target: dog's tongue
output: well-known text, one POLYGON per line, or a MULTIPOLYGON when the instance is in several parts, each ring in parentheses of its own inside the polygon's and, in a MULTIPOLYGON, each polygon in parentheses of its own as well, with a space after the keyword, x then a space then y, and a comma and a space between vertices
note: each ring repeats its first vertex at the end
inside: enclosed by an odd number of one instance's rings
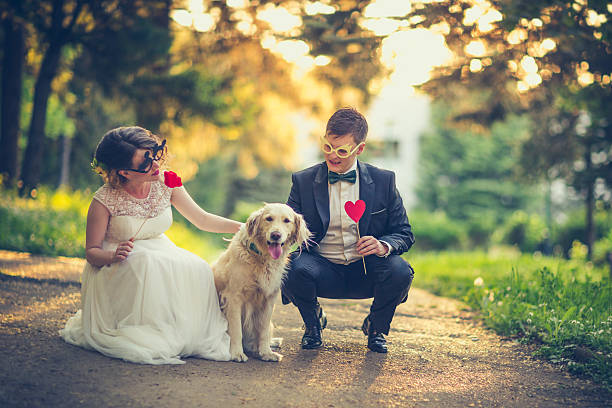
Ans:
POLYGON ((277 259, 281 256, 282 250, 281 245, 277 243, 273 243, 268 245, 268 250, 273 259, 277 259))

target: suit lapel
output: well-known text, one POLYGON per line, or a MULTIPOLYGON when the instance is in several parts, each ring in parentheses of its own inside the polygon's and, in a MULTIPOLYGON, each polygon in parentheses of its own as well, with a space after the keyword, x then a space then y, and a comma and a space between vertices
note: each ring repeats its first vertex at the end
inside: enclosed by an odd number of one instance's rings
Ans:
POLYGON ((374 204, 375 192, 375 187, 372 179, 365 165, 358 161, 359 175, 359 188, 360 186, 359 198, 364 201, 366 205, 366 209, 362 217, 359 222, 359 230, 361 236, 367 235, 369 225, 371 217, 371 212, 374 204))
POLYGON ((323 229, 318 240, 322 239, 325 235, 329 226, 330 217, 329 210, 329 195, 328 184, 327 167, 326 163, 322 163, 315 177, 313 189, 316 207, 318 213, 322 223, 323 229))

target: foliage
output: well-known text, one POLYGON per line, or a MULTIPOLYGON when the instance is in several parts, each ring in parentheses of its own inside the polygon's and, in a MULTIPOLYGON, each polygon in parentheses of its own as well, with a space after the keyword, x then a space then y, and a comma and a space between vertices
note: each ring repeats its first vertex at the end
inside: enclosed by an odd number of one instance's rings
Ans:
MULTIPOLYGON (((325 11, 307 11, 309 3, 288 1, 260 1, 237 5, 226 2, 204 2, 202 10, 190 3, 190 10, 183 9, 188 3, 171 1, 59 0, 51 3, 39 0, 16 2, 0 0, 6 11, 0 18, 9 19, 24 29, 26 52, 24 73, 34 78, 33 84, 25 80, 22 86, 33 90, 23 109, 30 118, 23 127, 28 132, 26 153, 11 150, 11 156, 24 156, 21 188, 26 194, 41 181, 53 185, 57 182, 50 176, 61 163, 51 157, 65 157, 60 154, 47 155, 47 151, 62 152, 55 135, 73 136, 70 169, 72 186, 85 186, 89 178, 82 176, 96 142, 106 130, 115 126, 137 124, 159 132, 173 144, 180 172, 186 180, 196 175, 199 164, 209 159, 222 149, 227 160, 237 159, 240 177, 251 181, 261 170, 292 167, 294 129, 289 124, 289 115, 301 107, 317 116, 327 116, 336 105, 360 103, 368 98, 370 80, 382 72, 377 53, 383 39, 359 23, 370 1, 350 1, 329 5, 325 11), (304 45, 307 50, 303 58, 312 60, 315 74, 301 74, 277 51, 285 43, 304 45), (181 13, 196 21, 200 12, 211 18, 213 24, 203 31, 197 24, 179 24, 175 16, 181 13), (264 16, 285 12, 295 23, 293 29, 278 28, 264 16), (315 67, 314 58, 323 54, 329 62, 326 67, 315 67), (347 87, 350 92, 331 92, 347 87)), ((0 35, 4 47, 9 42, 0 35)))
POLYGON ((608 265, 611 269, 611 276, 612 274, 612 227, 607 235, 600 240, 595 243, 593 254, 593 262, 597 265, 608 265))
POLYGON ((612 386, 612 319, 610 315, 612 288, 605 268, 594 268, 583 261, 524 255, 506 250, 497 250, 489 253, 475 252, 416 253, 409 258, 416 271, 414 284, 432 291, 442 296, 449 296, 464 300, 479 312, 486 324, 502 334, 535 343, 538 347, 538 353, 554 362, 565 363, 572 372, 587 375, 608 386, 612 386))
POLYGON ((84 249, 85 237, 85 217, 89 202, 89 194, 80 192, 70 193, 64 190, 53 192, 47 189, 41 189, 38 193, 38 200, 31 200, 18 198, 15 193, 5 190, 0 191, 3 198, 0 203, 0 247, 12 250, 23 251, 52 256, 62 255, 83 257, 85 253, 84 249))
POLYGON ((431 213, 421 210, 415 210, 410 212, 410 220, 413 232, 418 238, 418 242, 417 246, 419 251, 437 250, 455 250, 466 248, 467 236, 465 225, 449 218, 445 213, 440 211, 431 213))
POLYGON ((382 70, 379 49, 383 38, 365 30, 359 22, 363 19, 364 11, 371 1, 347 1, 339 3, 337 11, 333 13, 310 15, 304 12, 303 17, 304 22, 300 38, 311 44, 311 56, 326 55, 332 57, 332 63, 317 70, 317 75, 325 81, 330 81, 335 89, 340 89, 346 84, 361 90, 365 98, 370 97, 368 86, 371 79, 377 77, 382 70))
MULTIPOLYGON (((525 0, 479 2, 444 0, 417 4, 407 18, 414 22, 413 27, 432 28, 444 35, 446 44, 454 54, 452 62, 435 70, 432 79, 421 87, 432 96, 448 101, 456 107, 448 125, 486 128, 513 115, 527 115, 533 124, 532 130, 521 143, 516 168, 526 180, 547 182, 562 179, 580 195, 591 213, 597 200, 609 203, 612 196, 612 124, 609 120, 612 114, 612 93, 611 80, 612 62, 610 45, 612 9, 600 0, 587 0, 569 4, 563 0, 536 2, 525 0)), ((593 231, 587 232, 587 245, 593 245, 593 231)), ((590 216, 585 224, 591 228, 590 216)))
POLYGON ((531 253, 542 250, 542 246, 549 234, 543 220, 535 214, 529 214, 524 211, 519 210, 511 215, 496 233, 498 242, 512 245, 516 245, 522 252, 531 253))
POLYGON ((248 178, 241 174, 237 167, 235 162, 225 155, 217 155, 199 166, 198 172, 192 179, 184 184, 196 202, 207 211, 237 219, 244 215, 240 209, 246 201, 251 211, 265 202, 286 202, 291 180, 289 171, 281 169, 261 169, 255 177, 248 178))
MULTIPOLYGON (((609 147, 610 139, 610 125, 599 120, 609 116, 611 58, 610 57, 611 12, 604 1, 592 0, 569 5, 563 0, 555 0, 535 3, 528 0, 495 1, 478 4, 449 0, 417 5, 408 17, 415 17, 416 27, 432 27, 443 33, 446 43, 455 55, 452 63, 435 71, 434 78, 425 85, 425 89, 433 95, 450 97, 460 86, 466 93, 470 89, 490 89, 489 96, 478 104, 464 104, 463 112, 455 116, 456 121, 466 120, 473 123, 490 124, 514 112, 527 112, 540 126, 533 135, 542 138, 540 145, 550 147, 536 151, 545 160, 539 159, 540 175, 546 175, 546 170, 565 161, 573 162, 581 157, 580 146, 595 143, 598 138, 609 147), (588 112, 592 120, 584 127, 585 133, 579 135, 574 125, 580 110, 588 112), (598 131, 599 136, 587 135, 586 129, 598 131)), ((603 169, 610 164, 600 162, 597 166, 603 169)), ((533 163, 526 160, 524 164, 534 169, 533 163)))
POLYGON ((515 168, 519 167, 518 147, 522 138, 528 133, 529 127, 528 122, 523 117, 509 117, 505 122, 498 122, 487 132, 478 132, 473 129, 458 129, 448 125, 449 116, 454 108, 443 103, 434 104, 432 119, 432 129, 424 134, 421 139, 419 162, 420 170, 417 191, 420 206, 430 211, 443 211, 451 220, 464 222, 473 245, 485 245, 494 229, 517 210, 528 208, 530 204, 537 196, 531 187, 522 183, 516 176, 515 168))
MULTIPOLYGON (((568 212, 567 219, 563 222, 559 223, 554 226, 552 234, 553 242, 560 247, 560 251, 567 256, 575 240, 586 244, 586 229, 584 223, 585 216, 583 211, 568 212)), ((595 233, 596 240, 600 240, 607 236, 612 230, 612 216, 609 211, 601 210, 594 215, 595 233)))

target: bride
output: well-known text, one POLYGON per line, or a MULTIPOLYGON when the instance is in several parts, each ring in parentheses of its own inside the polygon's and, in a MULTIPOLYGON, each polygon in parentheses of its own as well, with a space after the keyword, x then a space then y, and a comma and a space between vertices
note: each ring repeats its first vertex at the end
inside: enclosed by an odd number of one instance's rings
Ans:
POLYGON ((196 255, 174 245, 164 233, 172 223, 172 205, 192 223, 202 230, 221 233, 236 233, 241 223, 208 213, 198 206, 183 187, 163 181, 159 170, 166 153, 165 140, 159 144, 159 138, 141 127, 120 127, 107 132, 98 145, 95 153, 94 166, 106 182, 95 194, 88 210, 86 237, 86 264, 82 273, 81 309, 69 319, 60 334, 66 342, 131 362, 149 364, 183 364, 181 357, 192 356, 221 361, 229 360, 229 339, 226 320, 220 309, 211 270, 208 264, 196 255))

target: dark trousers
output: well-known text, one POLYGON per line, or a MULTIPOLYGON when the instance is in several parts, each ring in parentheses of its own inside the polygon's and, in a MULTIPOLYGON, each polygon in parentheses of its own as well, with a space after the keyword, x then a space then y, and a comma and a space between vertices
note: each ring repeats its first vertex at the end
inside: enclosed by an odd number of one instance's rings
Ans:
POLYGON ((316 315, 317 297, 340 299, 357 299, 374 298, 370 310, 370 320, 371 328, 377 332, 388 334, 391 322, 397 305, 406 301, 408 292, 414 275, 412 267, 398 255, 392 255, 386 258, 373 255, 365 257, 367 274, 364 273, 363 261, 360 259, 348 265, 336 264, 315 253, 295 252, 292 256, 288 269, 288 273, 282 287, 283 304, 291 302, 296 305, 306 326, 318 325, 318 319, 316 315))

